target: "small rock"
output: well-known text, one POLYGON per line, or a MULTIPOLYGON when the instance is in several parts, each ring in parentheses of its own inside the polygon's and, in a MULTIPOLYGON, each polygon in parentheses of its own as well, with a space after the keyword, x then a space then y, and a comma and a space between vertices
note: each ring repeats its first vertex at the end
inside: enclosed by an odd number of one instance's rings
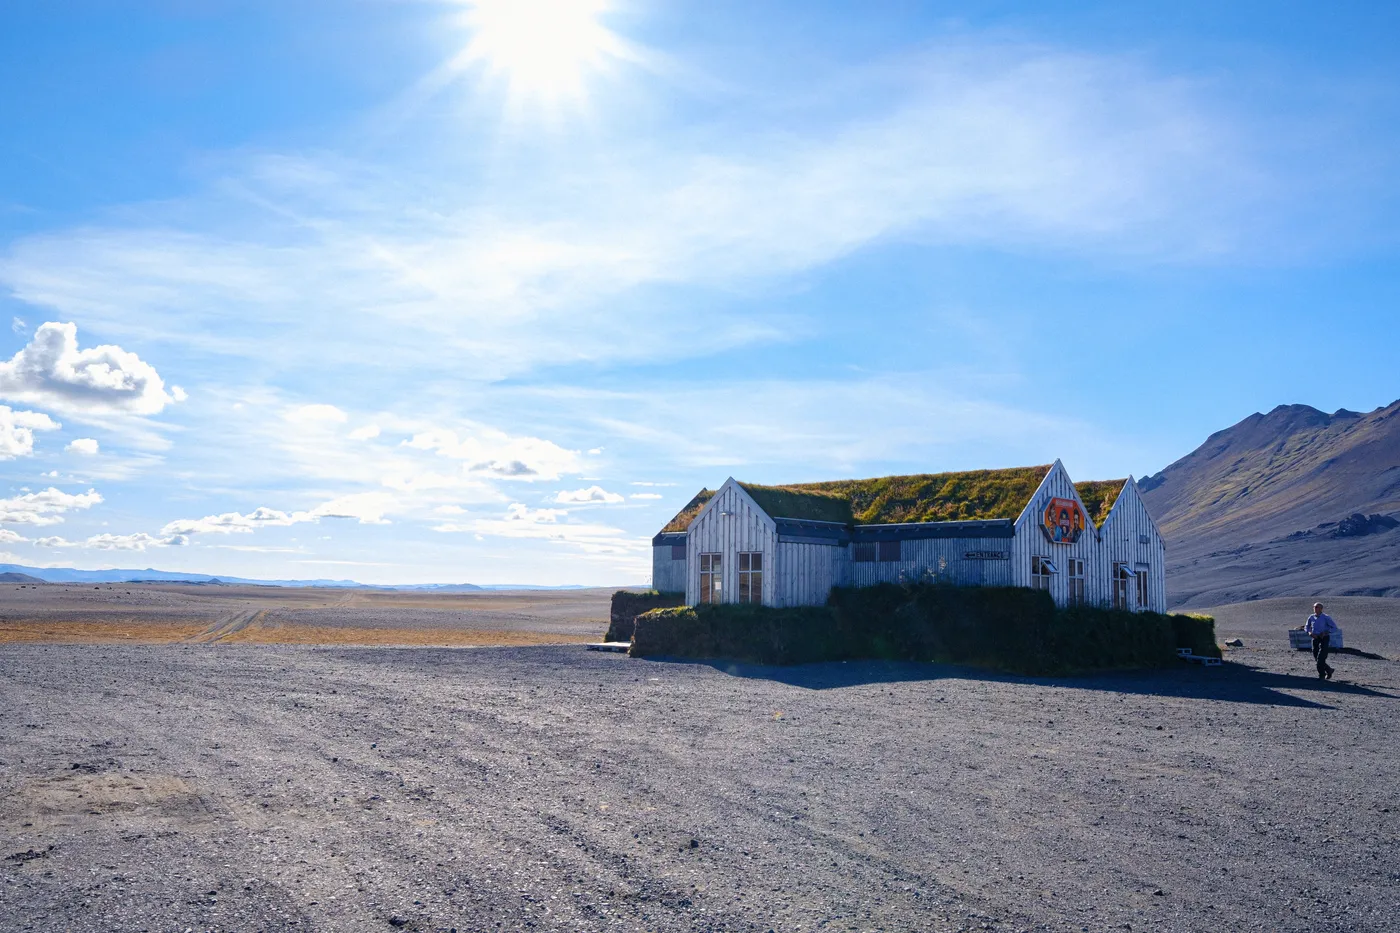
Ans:
POLYGON ((699 848, 699 843, 697 839, 691 839, 689 843, 689 848, 694 849, 699 848))
POLYGON ((1244 642, 1240 638, 1235 638, 1224 642, 1227 647, 1239 648, 1244 646, 1244 642))

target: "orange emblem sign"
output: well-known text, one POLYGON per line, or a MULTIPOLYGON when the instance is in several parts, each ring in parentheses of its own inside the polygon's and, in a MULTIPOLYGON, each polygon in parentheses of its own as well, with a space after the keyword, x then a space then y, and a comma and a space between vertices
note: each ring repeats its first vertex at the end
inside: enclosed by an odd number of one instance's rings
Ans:
POLYGON ((1045 509, 1042 518, 1042 529, 1051 542, 1062 544, 1072 544, 1078 541, 1086 525, 1086 518, 1082 508, 1076 500, 1065 498, 1052 498, 1045 509))

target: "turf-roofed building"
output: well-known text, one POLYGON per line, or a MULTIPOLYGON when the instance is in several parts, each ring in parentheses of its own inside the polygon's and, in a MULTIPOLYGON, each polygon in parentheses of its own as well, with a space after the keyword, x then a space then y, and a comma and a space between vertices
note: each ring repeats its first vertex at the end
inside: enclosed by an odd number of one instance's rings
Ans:
POLYGON ((1060 462, 1046 466, 770 486, 741 483, 731 478, 714 491, 704 489, 653 538, 653 585, 656 590, 685 593, 687 602, 753 602, 776 607, 824 604, 832 586, 865 586, 881 582, 940 581, 956 585, 1025 586, 1047 590, 1059 605, 1081 603, 1160 612, 1166 609, 1163 539, 1143 504, 1133 479, 1074 483, 1060 462))

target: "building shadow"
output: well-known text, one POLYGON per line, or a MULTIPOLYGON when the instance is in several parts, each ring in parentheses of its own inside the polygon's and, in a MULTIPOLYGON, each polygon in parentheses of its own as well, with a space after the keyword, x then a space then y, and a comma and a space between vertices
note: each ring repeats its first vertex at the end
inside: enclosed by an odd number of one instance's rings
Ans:
POLYGON ((869 660, 781 666, 671 658, 651 658, 657 662, 705 665, 732 677, 771 681, 809 690, 828 690, 879 684, 957 680, 1047 686, 1117 693, 1295 707, 1332 709, 1327 699, 1341 695, 1396 699, 1400 696, 1369 686, 1338 681, 1324 682, 1314 677, 1273 672, 1242 663, 1227 661, 1220 666, 1208 668, 1185 664, 1167 669, 1103 673, 1070 677, 1025 677, 965 666, 869 660))

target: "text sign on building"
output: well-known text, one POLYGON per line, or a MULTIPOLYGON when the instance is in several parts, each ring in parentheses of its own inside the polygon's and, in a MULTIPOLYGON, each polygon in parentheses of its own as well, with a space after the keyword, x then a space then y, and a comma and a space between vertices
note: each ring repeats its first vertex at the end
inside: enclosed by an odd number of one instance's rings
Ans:
POLYGON ((1005 551, 968 551, 963 554, 963 559, 968 560, 1009 560, 1009 554, 1005 551))
POLYGON ((1086 525, 1086 517, 1082 508, 1076 500, 1068 498, 1051 498, 1042 515, 1042 530, 1052 543, 1065 544, 1072 544, 1078 541, 1086 525))

